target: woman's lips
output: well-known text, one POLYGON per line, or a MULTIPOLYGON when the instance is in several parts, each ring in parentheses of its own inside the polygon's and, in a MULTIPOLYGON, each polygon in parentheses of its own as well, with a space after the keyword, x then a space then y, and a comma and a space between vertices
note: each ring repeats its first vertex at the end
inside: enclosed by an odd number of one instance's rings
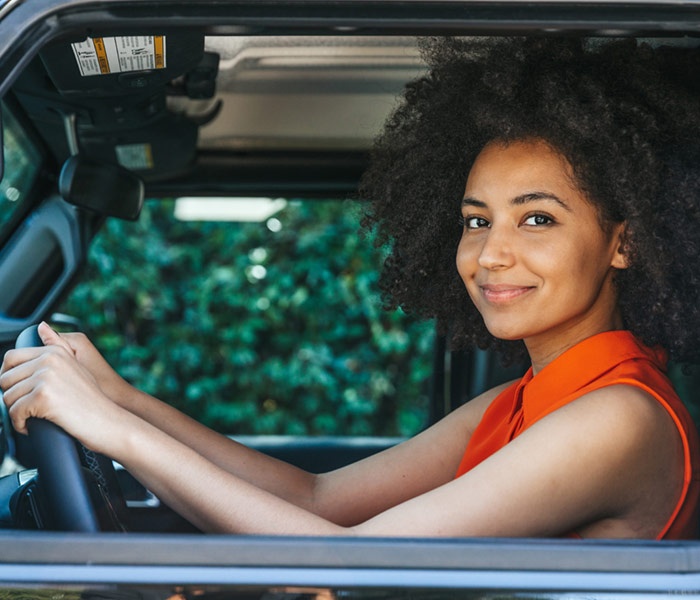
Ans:
POLYGON ((520 298, 534 289, 532 286, 518 286, 503 284, 496 285, 494 284, 479 285, 485 299, 492 304, 500 304, 507 303, 520 298))

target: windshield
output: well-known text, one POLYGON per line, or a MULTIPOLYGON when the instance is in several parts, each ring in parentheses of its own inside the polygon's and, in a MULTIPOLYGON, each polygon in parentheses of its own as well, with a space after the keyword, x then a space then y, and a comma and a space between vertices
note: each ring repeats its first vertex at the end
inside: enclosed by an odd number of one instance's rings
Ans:
POLYGON ((272 199, 243 202, 244 212, 239 201, 220 201, 217 208, 197 199, 177 203, 173 200, 148 202, 137 224, 110 220, 92 247, 84 286, 79 284, 62 310, 78 317, 111 364, 138 387, 169 402, 208 425, 227 433, 248 434, 405 436, 413 434, 427 424, 434 334, 432 323, 413 320, 401 311, 384 311, 378 287, 378 274, 385 252, 374 247, 372 236, 359 233, 363 206, 356 202, 272 199), (192 206, 201 210, 199 216, 192 214, 192 206))

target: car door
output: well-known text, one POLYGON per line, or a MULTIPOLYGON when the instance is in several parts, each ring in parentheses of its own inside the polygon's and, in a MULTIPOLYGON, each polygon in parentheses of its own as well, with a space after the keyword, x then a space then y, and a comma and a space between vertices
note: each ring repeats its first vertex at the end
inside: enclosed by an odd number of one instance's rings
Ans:
POLYGON ((10 103, 2 102, 4 167, 4 176, 0 185, 0 236, 3 246, 0 256, 0 278, 3 282, 3 292, 0 299, 0 343, 5 347, 12 343, 22 329, 47 315, 77 271, 84 258, 84 225, 77 210, 60 198, 53 187, 50 162, 31 130, 26 128, 10 103))

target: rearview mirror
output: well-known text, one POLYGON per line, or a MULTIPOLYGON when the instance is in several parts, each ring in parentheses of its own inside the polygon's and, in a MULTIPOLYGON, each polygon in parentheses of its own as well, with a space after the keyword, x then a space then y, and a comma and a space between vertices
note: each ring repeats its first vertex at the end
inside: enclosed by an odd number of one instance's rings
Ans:
POLYGON ((64 164, 59 177, 59 194, 70 204, 105 215, 133 221, 138 218, 144 201, 144 185, 142 180, 132 172, 118 165, 92 162, 77 155, 69 158, 64 164))

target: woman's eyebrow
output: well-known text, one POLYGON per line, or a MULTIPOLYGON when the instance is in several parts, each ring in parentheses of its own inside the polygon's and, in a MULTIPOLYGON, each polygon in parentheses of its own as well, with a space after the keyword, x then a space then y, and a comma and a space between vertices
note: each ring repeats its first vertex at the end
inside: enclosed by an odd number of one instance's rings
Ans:
POLYGON ((549 192, 542 192, 538 191, 524 194, 515 197, 511 200, 511 204, 516 205, 520 205, 539 200, 550 200, 555 202, 563 208, 570 212, 572 211, 569 206, 564 201, 554 194, 549 192))
MULTIPOLYGON (((511 200, 511 204, 516 205, 521 205, 540 200, 548 200, 553 201, 571 213, 570 207, 561 199, 553 193, 545 192, 529 192, 515 197, 511 200)), ((472 197, 465 197, 462 201, 462 206, 472 206, 480 208, 488 208, 487 203, 472 197)))
POLYGON ((465 197, 462 201, 462 206, 474 206, 480 208, 487 208, 487 204, 485 202, 469 197, 465 197))

